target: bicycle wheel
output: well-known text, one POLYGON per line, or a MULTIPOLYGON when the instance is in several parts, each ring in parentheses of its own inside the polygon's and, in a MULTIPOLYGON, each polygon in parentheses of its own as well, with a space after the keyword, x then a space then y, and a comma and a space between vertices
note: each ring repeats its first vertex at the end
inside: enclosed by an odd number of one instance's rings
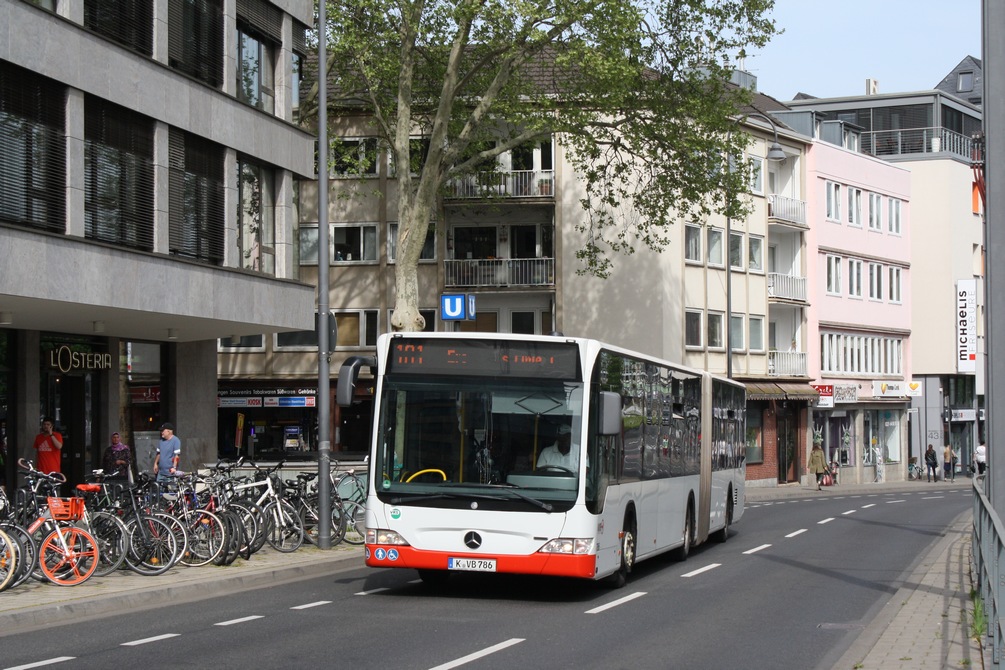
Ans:
POLYGON ((284 500, 269 502, 265 507, 264 511, 266 522, 266 540, 270 546, 283 553, 293 552, 303 544, 304 536, 304 529, 299 516, 294 507, 284 500))
MULTIPOLYGON (((304 537, 309 543, 317 545, 318 539, 318 531, 319 513, 318 500, 316 496, 311 496, 300 500, 299 513, 304 529, 304 537)), ((346 526, 344 517, 338 507, 337 501, 333 501, 330 509, 331 525, 330 535, 331 539, 331 545, 334 546, 341 542, 345 534, 346 526)))
POLYGON ((229 565, 235 561, 241 555, 242 547, 247 547, 248 542, 245 527, 239 513, 230 508, 217 511, 218 515, 225 527, 224 540, 224 548, 217 557, 213 560, 213 564, 218 566, 229 565))
POLYGON ((365 507, 353 501, 341 501, 341 509, 346 529, 343 540, 348 544, 353 545, 360 545, 364 544, 366 535, 365 526, 365 507))
POLYGON ((2 530, 0 530, 0 592, 6 590, 13 582, 18 573, 18 568, 19 556, 23 552, 17 539, 13 538, 2 530))
POLYGON ((178 562, 185 554, 188 550, 189 539, 186 524, 176 517, 164 512, 156 512, 154 515, 166 524, 171 530, 175 537, 177 547, 173 564, 178 562))
POLYGON ((187 550, 181 558, 181 563, 187 566, 196 567, 208 564, 218 557, 224 548, 226 537, 226 528, 222 520, 216 515, 205 510, 186 513, 186 521, 189 542, 187 550))
POLYGON ((98 545, 99 554, 99 561, 94 576, 107 576, 120 568, 125 558, 128 539, 128 531, 124 523, 116 516, 107 512, 90 512, 89 530, 98 545))
POLYGON ((154 576, 162 574, 171 568, 175 561, 178 548, 176 538, 170 527, 160 519, 152 516, 144 515, 137 519, 130 519, 127 523, 129 534, 129 548, 126 554, 126 563, 131 570, 145 576, 154 576))
POLYGON ((335 488, 340 499, 352 501, 361 504, 365 504, 367 479, 364 475, 346 472, 339 476, 335 482, 335 488))
POLYGON ((0 529, 18 541, 21 552, 18 557, 17 574, 8 588, 13 588, 27 581, 37 567, 38 555, 38 544, 27 530, 15 524, 7 523, 0 523, 0 529))
POLYGON ((242 516, 248 537, 248 547, 251 554, 255 553, 263 547, 266 541, 265 532, 266 519, 262 507, 250 499, 242 499, 228 505, 242 516))
POLYGON ((93 537, 83 529, 73 526, 58 527, 45 538, 39 548, 39 566, 46 579, 59 586, 72 586, 82 583, 92 576, 99 563, 97 543, 93 537))

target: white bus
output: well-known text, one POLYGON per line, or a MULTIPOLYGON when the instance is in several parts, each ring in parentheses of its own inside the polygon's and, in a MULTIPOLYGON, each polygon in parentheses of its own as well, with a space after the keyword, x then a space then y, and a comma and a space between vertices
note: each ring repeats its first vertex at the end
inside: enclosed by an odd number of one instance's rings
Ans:
POLYGON ((592 340, 560 336, 441 333, 397 333, 379 337, 376 358, 355 357, 344 364, 338 380, 337 399, 342 406, 350 402, 361 365, 371 365, 377 379, 366 518, 365 563, 371 567, 416 569, 426 582, 442 581, 453 571, 516 573, 602 579, 623 586, 636 562, 673 550, 682 561, 694 546, 714 536, 724 541, 744 509, 745 388, 737 382, 592 340))

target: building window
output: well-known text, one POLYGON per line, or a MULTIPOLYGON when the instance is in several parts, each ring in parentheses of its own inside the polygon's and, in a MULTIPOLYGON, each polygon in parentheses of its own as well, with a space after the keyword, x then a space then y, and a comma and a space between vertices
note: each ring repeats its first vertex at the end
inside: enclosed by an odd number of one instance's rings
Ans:
POLYGON ((832 182, 825 182, 826 198, 826 218, 830 220, 841 221, 841 212, 840 208, 841 202, 841 188, 839 184, 832 182))
POLYGON ((751 235, 748 239, 748 271, 760 273, 764 271, 763 256, 763 238, 751 235))
POLYGON ((750 189, 752 193, 759 195, 763 195, 764 191, 763 184, 763 158, 756 156, 751 156, 750 159, 750 189))
POLYGON ((153 167, 153 123, 141 115, 87 94, 85 100, 84 148, 85 238, 146 251, 153 251, 154 172, 153 167))
POLYGON ((889 267, 889 298, 890 302, 898 303, 902 302, 901 283, 902 273, 902 269, 898 267, 889 267))
POLYGON ((169 135, 169 252, 175 254, 213 264, 221 264, 224 256, 224 234, 225 216, 224 193, 224 148, 181 130, 171 128, 169 135))
POLYGON ((861 209, 862 211, 862 189, 854 188, 848 187, 848 224, 861 227, 862 223, 861 209))
POLYGON ((60 233, 65 232, 66 164, 65 115, 65 89, 56 82, 0 60, 0 185, 0 220, 19 225, 60 233))
POLYGON ((876 263, 869 263, 868 269, 869 275, 869 299, 882 300, 883 295, 882 286, 882 282, 883 266, 876 263))
POLYGON ((84 25, 89 29, 117 43, 146 56, 152 56, 153 28, 153 0, 87 0, 84 5, 84 25))
POLYGON ((238 175, 238 233, 237 240, 240 259, 240 267, 271 275, 275 273, 275 181, 272 169, 239 157, 237 165, 238 175))
POLYGON ((731 232, 729 243, 729 256, 731 269, 741 271, 744 269, 743 262, 743 249, 744 235, 741 233, 735 233, 731 232))
POLYGON ((870 230, 881 231, 882 227, 882 209, 881 211, 882 198, 881 194, 869 193, 869 220, 868 224, 870 230))
POLYGON ((709 349, 724 349, 724 333, 723 314, 719 312, 713 312, 709 311, 707 318, 707 345, 709 349))
POLYGON ((961 93, 972 91, 974 86, 974 75, 973 71, 964 71, 958 73, 956 90, 961 93))
POLYGON ((702 259, 701 250, 701 227, 694 224, 685 224, 685 261, 691 263, 701 263, 702 259))
POLYGON ((313 224, 301 224, 298 229, 299 241, 299 257, 301 265, 318 265, 318 252, 319 236, 317 223, 313 224))
POLYGON ((848 296, 862 298, 862 269, 863 261, 855 259, 848 259, 848 273, 849 277, 848 288, 848 296))
POLYGON ((347 139, 338 138, 332 141, 330 159, 333 176, 376 176, 378 172, 378 143, 377 138, 347 139))
POLYGON ((762 419, 762 413, 754 409, 746 411, 746 460, 748 464, 755 464, 763 462, 762 419))
POLYGON ((744 339, 745 335, 745 327, 743 314, 732 314, 730 318, 730 347, 732 351, 744 351, 745 347, 744 339))
MULTIPOLYGON (((329 320, 329 334, 334 330, 335 339, 329 342, 330 349, 345 348, 358 348, 362 346, 376 346, 379 310, 360 310, 351 312, 331 313, 329 320), (343 332, 344 328, 348 328, 348 332, 343 332)), ((282 333, 277 333, 275 341, 277 350, 300 351, 312 351, 317 349, 318 341, 318 333, 316 325, 315 329, 282 333)), ((315 314, 315 323, 317 324, 317 314, 315 314)))
POLYGON ((753 352, 762 352, 765 350, 764 343, 764 318, 761 316, 748 315, 749 346, 749 350, 753 352))
POLYGON ((699 348, 703 346, 702 332, 703 314, 701 310, 686 310, 685 315, 685 346, 689 348, 699 348))
POLYGON ((893 198, 889 198, 889 205, 888 226, 890 234, 901 235, 901 200, 893 198))
POLYGON ((723 236, 723 230, 710 227, 707 230, 707 246, 708 250, 707 263, 710 266, 722 267, 723 263, 723 250, 722 246, 723 236))
POLYGON ((257 335, 252 335, 222 338, 218 342, 218 351, 223 352, 239 353, 250 352, 264 352, 265 348, 263 335, 259 334, 257 335))
POLYGON ((168 0, 168 66, 219 89, 223 81, 223 13, 221 0, 168 0))
MULTIPOLYGON (((270 36, 262 26, 251 23, 241 12, 242 3, 238 3, 238 16, 236 36, 237 52, 236 75, 237 79, 236 84, 237 97, 241 101, 270 113, 274 112, 275 55, 279 39, 270 36)), ((264 2, 259 3, 277 12, 278 10, 264 2)), ((279 20, 281 25, 282 18, 280 13, 279 20)))
POLYGON ((334 256, 332 261, 339 262, 371 262, 377 260, 377 228, 375 224, 366 225, 338 225, 333 228, 331 236, 334 256))
POLYGON ((827 258, 827 266, 826 287, 827 293, 835 295, 840 295, 842 286, 841 275, 841 257, 828 255, 827 258))
POLYGON ((821 347, 821 373, 831 375, 866 376, 903 376, 903 342, 901 338, 864 335, 856 335, 832 332, 823 332, 820 337, 821 347))
MULTIPOLYGON (((427 260, 435 260, 435 223, 431 222, 427 229, 425 242, 420 254, 420 261, 427 260)), ((388 262, 395 262, 397 257, 398 223, 390 223, 388 230, 388 262)))
POLYGON ((863 460, 865 464, 872 464, 879 460, 884 463, 901 462, 899 411, 884 409, 882 410, 863 410, 865 454, 863 460))

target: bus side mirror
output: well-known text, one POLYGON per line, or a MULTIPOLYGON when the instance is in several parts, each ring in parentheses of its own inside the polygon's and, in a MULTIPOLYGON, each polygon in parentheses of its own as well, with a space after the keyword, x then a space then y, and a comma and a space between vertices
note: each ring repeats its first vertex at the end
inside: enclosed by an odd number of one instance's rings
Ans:
POLYGON ((622 399, 619 394, 612 392, 601 392, 599 402, 599 435, 617 435, 621 433, 622 427, 622 399))
POLYGON ((367 365, 371 368, 371 372, 376 366, 376 361, 375 357, 353 356, 346 359, 342 365, 339 372, 336 389, 336 402, 339 406, 346 407, 352 405, 355 387, 359 377, 360 369, 363 365, 367 365))

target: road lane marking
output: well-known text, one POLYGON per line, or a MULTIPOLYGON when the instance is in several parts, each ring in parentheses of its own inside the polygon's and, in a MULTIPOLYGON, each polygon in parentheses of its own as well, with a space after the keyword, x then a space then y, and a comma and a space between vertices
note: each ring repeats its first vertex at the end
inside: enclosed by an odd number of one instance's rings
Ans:
POLYGON ((75 657, 56 657, 54 658, 18 666, 14 666, 4 669, 7 670, 27 670, 31 668, 36 668, 63 662, 70 660, 75 660, 75 657))
POLYGON ((493 646, 447 663, 432 668, 429 670, 448 670, 479 659, 524 641, 522 638, 514 638, 493 646))
POLYGON ((843 511, 842 515, 847 515, 852 514, 856 512, 856 510, 849 510, 844 512, 843 511))
POLYGON ((236 619, 220 622, 215 623, 214 625, 219 626, 228 626, 251 621, 263 618, 263 615, 252 615, 236 619))
POLYGON ((922 498, 922 500, 929 500, 942 499, 946 496, 927 496, 922 498))
POLYGON ((784 536, 787 538, 791 538, 799 535, 803 533, 807 532, 807 529, 801 529, 794 532, 784 536))
MULTIPOLYGON (((390 590, 390 587, 382 587, 364 591, 358 592, 354 595, 368 595, 390 590)), ((412 581, 408 583, 413 583, 412 581)))
POLYGON ((771 544, 764 544, 749 550, 741 553, 747 555, 752 554, 772 546, 771 544))
POLYGON ((829 522, 834 520, 833 516, 832 518, 827 518, 817 522, 819 526, 820 525, 825 524, 829 522))
POLYGON ((900 503, 902 503, 906 501, 903 499, 899 499, 897 500, 892 500, 886 501, 887 504, 900 503))
POLYGON ((711 570, 721 566, 721 564, 717 563, 712 563, 696 570, 686 573, 680 576, 687 578, 695 576, 711 570))
POLYGON ((323 600, 292 607, 291 606, 290 610, 302 610, 324 605, 331 604, 332 601, 323 600))
POLYGON ((860 509, 867 509, 872 507, 875 506, 875 503, 871 503, 866 505, 865 505, 860 509))
POLYGON ((645 595, 648 592, 636 592, 634 593, 593 609, 585 611, 586 614, 596 614, 626 603, 630 601, 645 595))
POLYGON ((164 640, 179 636, 181 634, 165 634, 157 636, 136 640, 129 642, 123 643, 119 646, 137 646, 158 641, 164 640))

